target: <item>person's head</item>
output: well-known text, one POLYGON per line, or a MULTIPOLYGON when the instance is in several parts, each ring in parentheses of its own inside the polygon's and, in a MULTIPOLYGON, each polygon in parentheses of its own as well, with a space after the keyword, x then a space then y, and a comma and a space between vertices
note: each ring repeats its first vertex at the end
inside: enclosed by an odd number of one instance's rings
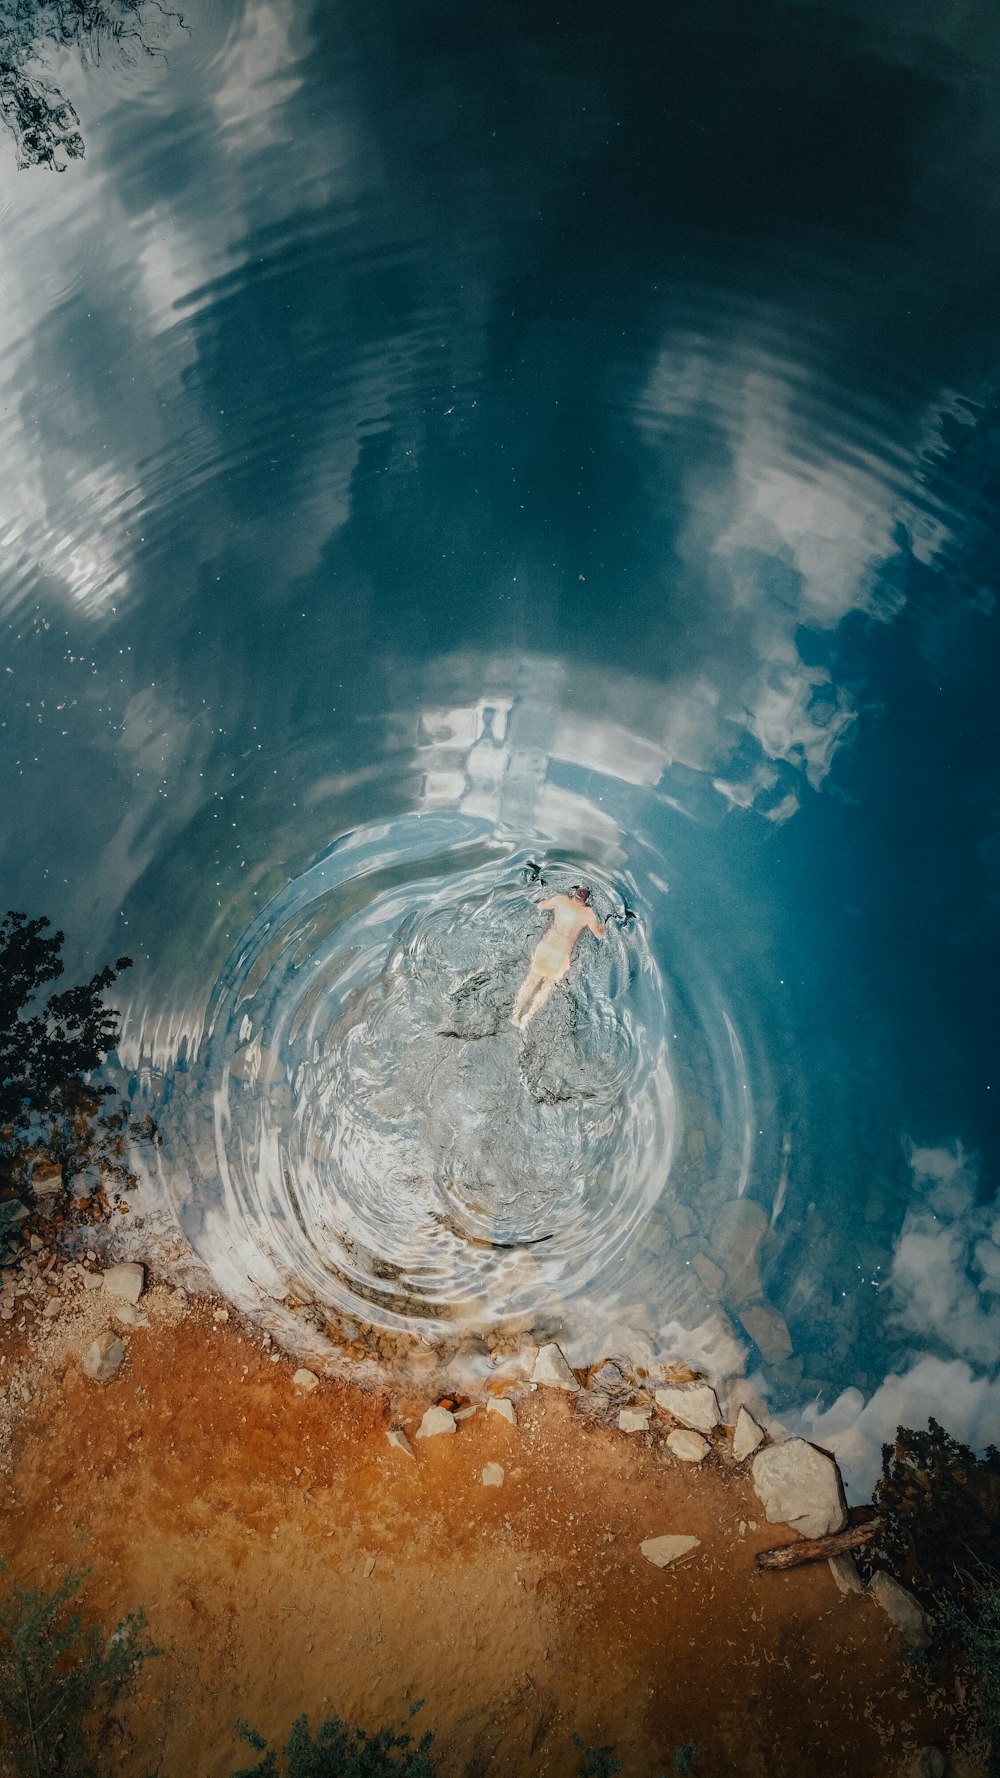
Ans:
POLYGON ((571 899, 583 905, 589 905, 591 900, 591 892, 588 886, 577 884, 572 887, 570 891, 571 899))

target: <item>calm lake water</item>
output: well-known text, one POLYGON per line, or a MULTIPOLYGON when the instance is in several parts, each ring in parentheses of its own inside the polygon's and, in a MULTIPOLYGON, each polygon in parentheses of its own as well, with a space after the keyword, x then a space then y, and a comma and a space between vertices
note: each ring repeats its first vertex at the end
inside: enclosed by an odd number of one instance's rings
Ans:
POLYGON ((997 980, 1000 892, 997 581, 1000 564, 1000 15, 993 4, 820 3, 371 5, 194 4, 154 58, 52 61, 88 148, 63 174, 19 170, 0 141, 2 896, 65 927, 73 970, 132 953, 120 1078, 164 1134, 149 1181, 227 1292, 322 1355, 329 1334, 389 1364, 407 1330, 482 1370, 489 1336, 551 1333, 578 1363, 612 1351, 746 1375, 784 1421, 837 1448, 857 1490, 869 1486, 882 1437, 931 1413, 977 1445, 1000 1439, 997 980), (509 1025, 511 1002, 543 924, 534 900, 584 879, 609 935, 581 940, 570 982, 523 1036, 509 1025))

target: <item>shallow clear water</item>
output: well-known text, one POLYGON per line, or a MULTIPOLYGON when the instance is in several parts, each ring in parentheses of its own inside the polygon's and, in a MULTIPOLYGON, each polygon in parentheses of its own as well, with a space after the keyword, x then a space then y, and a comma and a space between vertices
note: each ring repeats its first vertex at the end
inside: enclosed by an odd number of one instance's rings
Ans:
POLYGON ((260 3, 192 9, 160 58, 53 66, 80 115, 88 156, 58 177, 1 160, 3 904, 51 914, 78 969, 132 952, 121 1078, 164 1135, 151 1180, 223 1287, 256 1310, 394 1362, 406 1330, 481 1364, 498 1330, 552 1331, 579 1360, 615 1349, 749 1372, 779 1414, 836 1446, 861 1489, 895 1420, 936 1415, 976 1444, 1000 1437, 1000 1218, 994 1206, 1000 774, 996 741, 1000 131, 1000 32, 994 10, 800 4, 664 9, 369 8, 260 3), (609 937, 581 940, 569 982, 522 1038, 508 1017, 540 928, 538 870, 549 889, 588 880, 609 937))

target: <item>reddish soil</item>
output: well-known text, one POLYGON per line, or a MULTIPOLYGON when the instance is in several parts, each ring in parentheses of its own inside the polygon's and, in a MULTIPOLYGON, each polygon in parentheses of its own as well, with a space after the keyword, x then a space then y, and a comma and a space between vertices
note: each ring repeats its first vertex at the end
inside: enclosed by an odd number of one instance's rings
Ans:
POLYGON ((91 1383, 78 1364, 99 1307, 92 1302, 38 1327, 36 1358, 12 1323, 0 1326, 0 1376, 23 1375, 33 1396, 13 1422, 9 1473, 0 1479, 5 1545, 16 1578, 51 1586, 67 1567, 89 1566, 85 1609, 109 1623, 142 1605, 162 1657, 149 1663, 101 1769, 164 1778, 219 1778, 250 1758, 232 1725, 242 1715, 271 1738, 284 1736, 297 1713, 339 1714, 370 1729, 406 1718, 410 1704, 425 1700, 412 1728, 431 1728, 442 1777, 576 1773, 575 1731, 590 1745, 616 1744, 625 1778, 669 1774, 680 1743, 698 1744, 697 1773, 862 1778, 902 1772, 914 1746, 948 1744, 951 1714, 906 1668, 884 1616, 863 1597, 840 1597, 826 1564, 782 1574, 757 1574, 752 1554, 791 1535, 766 1524, 747 1477, 716 1456, 701 1469, 663 1460, 652 1442, 589 1422, 557 1391, 521 1395, 516 1429, 482 1408, 453 1435, 415 1443, 416 1461, 388 1447, 389 1398, 328 1382, 304 1397, 292 1386, 292 1363, 272 1363, 251 1330, 213 1324, 208 1304, 168 1310, 166 1291, 148 1297, 150 1327, 127 1330, 128 1360, 113 1383, 91 1383), (640 1556, 639 1540, 668 1531, 697 1534, 703 1547, 679 1570, 658 1571, 640 1556), (487 1461, 504 1465, 503 1486, 481 1485, 487 1461))

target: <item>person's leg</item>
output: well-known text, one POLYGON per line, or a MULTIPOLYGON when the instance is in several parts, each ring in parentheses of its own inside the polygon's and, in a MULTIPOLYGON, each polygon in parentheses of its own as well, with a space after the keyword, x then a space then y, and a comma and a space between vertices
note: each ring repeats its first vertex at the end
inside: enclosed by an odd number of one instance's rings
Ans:
POLYGON ((564 978, 560 975, 555 977, 542 979, 529 1008, 520 1019, 519 1023, 522 1029, 541 1010, 548 1000, 558 982, 564 978))
POLYGON ((512 1023, 519 1026, 524 1010, 542 979, 540 973, 532 967, 528 973, 517 995, 512 1014, 512 1023))

